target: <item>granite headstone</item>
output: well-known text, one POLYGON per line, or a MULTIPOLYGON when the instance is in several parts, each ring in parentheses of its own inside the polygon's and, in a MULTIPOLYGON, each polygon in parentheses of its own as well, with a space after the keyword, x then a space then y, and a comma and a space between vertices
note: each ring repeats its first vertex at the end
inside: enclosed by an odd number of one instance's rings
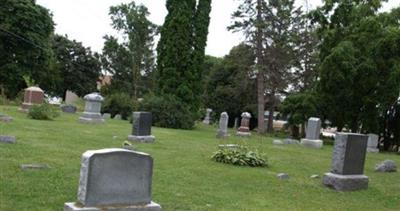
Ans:
POLYGON ((377 146, 378 146, 378 142, 379 136, 377 134, 373 134, 372 133, 368 134, 368 143, 367 152, 370 152, 375 153, 379 152, 379 150, 377 146))
POLYGON ((133 112, 133 118, 132 127, 133 125, 132 131, 132 135, 129 135, 128 138, 129 141, 134 141, 138 142, 149 143, 154 142, 155 138, 151 133, 152 119, 152 114, 149 112, 133 112))
POLYGON ((323 144, 322 140, 319 139, 320 135, 321 125, 321 120, 318 118, 312 117, 308 119, 306 134, 306 138, 302 139, 301 140, 301 144, 307 147, 318 148, 322 148, 323 144))
POLYGON ((19 107, 19 111, 26 112, 27 112, 32 105, 38 104, 42 104, 44 101, 44 92, 41 88, 33 86, 25 89, 24 95, 24 99, 22 104, 20 108, 19 107))
POLYGON ((153 160, 151 156, 147 154, 139 152, 123 149, 103 149, 101 150, 94 150, 86 151, 82 156, 78 194, 78 203, 65 203, 64 207, 64 211, 84 211, 88 210, 93 211, 107 210, 142 211, 150 211, 161 210, 161 206, 151 201, 151 190, 152 180, 153 160))
POLYGON ((219 129, 218 129, 216 137, 219 138, 225 138, 229 136, 228 133, 228 125, 229 117, 227 112, 222 112, 220 116, 219 125, 219 129))
POLYGON ((238 129, 237 133, 236 133, 238 136, 247 137, 251 135, 249 127, 250 122, 251 114, 247 112, 243 112, 241 116, 242 117, 241 121, 241 125, 240 126, 238 129))
POLYGON ((85 103, 85 109, 83 113, 81 115, 79 119, 79 122, 84 123, 104 123, 104 120, 100 112, 101 110, 101 104, 104 99, 99 93, 92 93, 90 94, 89 94, 84 97, 85 103))
POLYGON ((336 190, 343 191, 351 191, 363 189, 368 189, 368 176, 363 175, 367 144, 368 140, 368 136, 360 134, 348 133, 337 133, 335 139, 335 143, 333 153, 332 164, 332 168, 331 172, 325 174, 323 178, 323 184, 336 190))

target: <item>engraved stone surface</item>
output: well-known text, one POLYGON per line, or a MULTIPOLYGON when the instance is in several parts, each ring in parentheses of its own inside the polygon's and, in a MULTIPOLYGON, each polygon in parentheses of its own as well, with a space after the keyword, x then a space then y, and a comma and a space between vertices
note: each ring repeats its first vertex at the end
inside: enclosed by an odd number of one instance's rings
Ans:
POLYGON ((219 125, 219 129, 218 129, 216 137, 219 138, 224 138, 228 137, 228 123, 229 117, 227 112, 222 112, 220 116, 219 125))
POLYGON ((89 94, 84 97, 85 103, 85 109, 83 113, 81 115, 79 119, 79 122, 84 123, 104 123, 104 119, 100 113, 101 108, 101 104, 104 99, 99 93, 92 93, 90 94, 89 94))
POLYGON ((122 149, 102 149, 104 150, 88 151, 82 155, 82 161, 78 195, 78 201, 86 207, 96 206, 117 205, 124 205, 147 204, 151 202, 151 186, 152 176, 153 160, 148 154, 122 149))

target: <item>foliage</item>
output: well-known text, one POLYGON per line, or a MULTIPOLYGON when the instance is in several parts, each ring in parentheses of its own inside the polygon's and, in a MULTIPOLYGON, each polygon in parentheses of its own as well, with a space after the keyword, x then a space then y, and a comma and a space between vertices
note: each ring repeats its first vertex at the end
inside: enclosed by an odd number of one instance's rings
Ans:
POLYGON ((243 166, 259 167, 267 166, 267 160, 256 151, 253 151, 249 150, 249 148, 245 146, 240 145, 237 147, 221 147, 216 151, 212 157, 212 159, 216 161, 216 162, 220 162, 228 164, 243 166))
POLYGON ((56 58, 56 63, 55 67, 58 69, 61 75, 61 80, 58 81, 57 86, 56 95, 61 96, 65 99, 67 90, 70 90, 79 96, 83 96, 96 90, 97 81, 98 81, 101 69, 97 54, 91 52, 90 48, 85 48, 81 43, 74 40, 69 40, 67 36, 55 35, 54 34, 52 47, 56 58))
POLYGON ((288 122, 291 125, 297 125, 302 124, 307 121, 310 117, 314 116, 318 116, 318 101, 316 98, 315 94, 308 92, 301 92, 303 93, 294 94, 289 96, 285 99, 281 105, 280 110, 283 115, 289 115, 288 122))
POLYGON ((197 113, 200 107, 201 94, 203 92, 200 78, 202 78, 202 72, 204 65, 204 51, 207 39, 209 20, 209 14, 211 10, 211 0, 200 0, 197 5, 197 0, 167 0, 166 4, 168 12, 164 24, 161 29, 161 37, 157 47, 158 58, 157 59, 157 86, 156 93, 158 96, 171 95, 178 99, 189 108, 192 113, 197 113))
POLYGON ((28 113, 28 117, 32 119, 39 120, 52 120, 60 115, 60 112, 53 106, 49 104, 45 103, 37 105, 32 105, 29 110, 28 113))
POLYGON ((112 6, 109 13, 112 23, 112 27, 122 35, 123 39, 121 44, 118 39, 112 36, 104 36, 105 40, 102 57, 103 68, 113 75, 113 81, 110 86, 113 92, 124 92, 129 94, 136 99, 146 93, 153 88, 154 52, 153 54, 154 37, 157 33, 157 26, 148 19, 149 13, 147 8, 143 5, 136 5, 133 1, 128 4, 121 4, 117 6, 112 6))
POLYGON ((179 99, 172 95, 154 96, 156 95, 147 95, 144 99, 140 104, 140 110, 152 112, 153 122, 154 126, 169 128, 192 129, 194 126, 194 121, 196 117, 189 109, 189 108, 186 104, 181 102, 179 99))
POLYGON ((400 37, 400 23, 399 8, 389 13, 377 13, 382 1, 356 1, 352 3, 342 0, 326 1, 323 6, 312 12, 311 16, 319 25, 318 34, 322 42, 320 46, 320 58, 321 62, 317 92, 322 100, 321 106, 324 116, 331 121, 333 125, 338 127, 339 131, 344 127, 350 128, 353 132, 378 133, 380 123, 378 122, 392 103, 396 100, 400 86, 399 80, 400 76, 399 62, 400 54, 397 48, 400 37))
POLYGON ((137 103, 136 105, 135 101, 127 94, 122 92, 120 93, 113 93, 110 95, 105 96, 105 100, 102 105, 102 112, 105 113, 110 113, 112 118, 113 117, 118 114, 120 114, 122 118, 126 120, 127 119, 132 115, 132 111, 136 110, 137 103))
POLYGON ((210 66, 209 75, 206 80, 205 86, 206 86, 204 94, 204 103, 206 107, 213 109, 212 116, 213 114, 214 119, 218 119, 221 112, 228 111, 231 126, 235 118, 240 116, 243 111, 251 111, 252 113, 256 113, 255 105, 256 99, 256 94, 254 91, 256 86, 255 81, 253 78, 252 67, 254 63, 255 56, 250 46, 243 43, 234 47, 233 47, 228 55, 211 65, 210 66))
POLYGON ((28 76, 35 81, 42 88, 47 91, 51 91, 55 89, 55 84, 59 77, 57 70, 53 67, 54 59, 51 47, 51 38, 54 28, 54 24, 49 11, 31 0, 2 0, 0 10, 0 92, 6 94, 8 98, 14 98, 20 90, 26 87, 23 76, 28 76))

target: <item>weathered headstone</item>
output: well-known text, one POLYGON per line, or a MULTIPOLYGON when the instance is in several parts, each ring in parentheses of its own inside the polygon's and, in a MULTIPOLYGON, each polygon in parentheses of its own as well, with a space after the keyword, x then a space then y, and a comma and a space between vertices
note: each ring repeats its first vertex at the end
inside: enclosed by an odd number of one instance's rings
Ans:
POLYGON ((375 153, 379 152, 379 151, 378 147, 377 149, 379 136, 377 134, 373 134, 372 133, 368 134, 368 143, 367 152, 371 152, 375 153))
POLYGON ((42 104, 44 101, 44 91, 38 87, 33 86, 25 89, 24 98, 24 100, 20 108, 19 107, 19 111, 26 112, 27 112, 32 105, 37 104, 42 104))
POLYGON ((238 129, 237 133, 236 133, 238 136, 247 137, 251 135, 249 127, 250 122, 251 114, 247 112, 243 112, 241 116, 242 117, 241 121, 241 125, 238 129))
POLYGON ((308 147, 317 148, 322 148, 323 144, 322 140, 319 139, 320 135, 321 124, 321 120, 318 118, 310 117, 307 124, 306 138, 305 139, 301 139, 301 144, 308 147))
POLYGON ((60 107, 62 111, 62 112, 67 113, 76 113, 77 109, 77 107, 73 105, 69 104, 62 104, 64 105, 60 105, 60 107))
POLYGON ((229 117, 227 112, 222 112, 220 116, 219 125, 219 129, 218 129, 216 137, 219 138, 225 138, 229 136, 228 133, 228 123, 229 117))
POLYGON ((0 143, 13 144, 16 142, 16 138, 15 136, 1 135, 0 136, 0 143))
POLYGON ((212 111, 212 109, 208 108, 206 110, 206 115, 203 121, 203 123, 209 125, 211 123, 211 119, 210 115, 212 111))
POLYGON ((278 179, 283 180, 288 180, 289 179, 289 175, 286 173, 278 173, 277 176, 278 179))
POLYGON ((133 118, 132 127, 133 125, 132 131, 132 135, 128 135, 128 140, 131 141, 146 143, 150 143, 154 142, 155 138, 151 133, 152 119, 152 114, 149 112, 133 112, 133 118))
POLYGON ((101 108, 101 104, 104 99, 99 93, 93 93, 89 94, 84 97, 85 103, 85 110, 82 114, 79 119, 79 122, 84 123, 104 123, 104 120, 100 112, 101 108))
POLYGON ((380 163, 375 166, 375 171, 378 172, 397 172, 397 166, 395 162, 396 161, 390 160, 386 160, 380 163))
POLYGON ((78 203, 65 203, 64 207, 64 211, 114 211, 118 210, 131 211, 156 211, 161 210, 161 206, 151 201, 151 192, 153 165, 153 160, 151 156, 147 154, 139 152, 123 149, 103 149, 101 150, 94 150, 86 151, 82 156, 78 194, 78 203))
POLYGON ((234 120, 234 128, 237 129, 238 129, 239 125, 239 119, 237 116, 234 120))
POLYGON ((13 118, 4 114, 0 113, 0 121, 2 122, 6 122, 7 123, 13 121, 13 118))
POLYGON ((121 118, 122 118, 120 114, 118 114, 114 116, 114 119, 117 120, 121 120, 121 118))
POLYGON ((331 172, 324 174, 323 180, 323 184, 336 190, 341 191, 353 191, 363 189, 367 189, 369 180, 367 176, 363 175, 367 144, 368 140, 368 136, 360 134, 348 133, 337 133, 335 139, 335 143, 333 153, 332 164, 332 168, 331 172))
POLYGON ((111 114, 109 113, 105 113, 102 115, 103 119, 110 119, 111 118, 111 114))
POLYGON ((50 168, 50 166, 46 164, 23 164, 20 166, 22 170, 37 170, 46 169, 50 168))

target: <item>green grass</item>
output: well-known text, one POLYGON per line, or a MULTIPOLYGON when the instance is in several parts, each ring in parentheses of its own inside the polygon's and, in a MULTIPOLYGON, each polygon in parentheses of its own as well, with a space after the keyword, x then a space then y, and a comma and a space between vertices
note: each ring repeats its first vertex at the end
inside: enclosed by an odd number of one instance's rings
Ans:
MULTIPOLYGON (((321 186, 321 179, 309 179, 312 174, 322 174, 330 169, 332 146, 326 146, 321 150, 304 148, 300 146, 272 146, 272 138, 256 136, 251 137, 246 144, 268 155, 269 168, 255 168, 234 166, 213 162, 210 158, 220 142, 215 137, 216 127, 199 125, 192 131, 153 128, 153 133, 156 137, 156 144, 137 144, 138 150, 151 154, 154 159, 153 192, 152 196, 154 201, 161 204, 164 210, 400 210, 400 173, 377 173, 373 171, 375 164, 386 159, 393 159, 400 165, 400 157, 393 154, 368 154, 365 166, 365 174, 370 177, 369 190, 355 192, 337 192, 321 186), (281 181, 276 178, 276 173, 284 172, 290 174, 290 181, 281 181)), ((0 107, 0 111, 8 114, 14 117, 14 121, 8 124, 0 123, 0 134, 16 135, 18 144, 0 144, 0 211, 39 210, 62 210, 64 202, 76 201, 81 155, 85 150, 120 147, 131 130, 131 126, 127 121, 109 120, 103 125, 86 125, 77 123, 78 115, 63 114, 54 121, 41 121, 28 119, 25 114, 17 112, 17 107, 0 107), (45 163, 51 166, 51 169, 22 171, 20 165, 29 163, 45 163)), ((238 137, 230 136, 229 143, 243 142, 238 137)))

